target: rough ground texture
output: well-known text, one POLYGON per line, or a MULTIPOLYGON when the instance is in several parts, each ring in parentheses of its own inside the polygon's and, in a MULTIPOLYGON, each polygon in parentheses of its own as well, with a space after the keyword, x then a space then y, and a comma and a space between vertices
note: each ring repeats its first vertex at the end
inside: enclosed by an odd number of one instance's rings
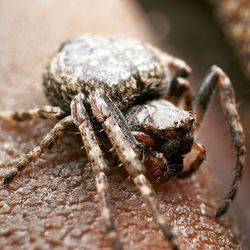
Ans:
MULTIPOLYGON (((65 138, 61 139, 49 153, 30 167, 8 187, 0 187, 0 249, 76 249, 110 249, 111 245, 104 232, 96 198, 94 179, 84 153, 80 150, 81 144, 80 138, 69 131, 65 138)), ((91 31, 94 32, 124 34, 150 40, 150 34, 146 32, 145 24, 138 9, 132 7, 132 3, 121 1, 108 0, 102 7, 99 1, 52 1, 17 1, 1 1, 0 6, 1 13, 0 26, 0 48, 1 52, 0 69, 0 110, 29 108, 47 104, 41 88, 41 76, 47 60, 57 48, 59 43, 74 35, 91 31)), ((151 178, 161 210, 170 222, 178 242, 183 249, 242 249, 241 238, 232 224, 231 220, 226 217, 216 221, 213 216, 218 204, 218 196, 213 188, 215 184, 207 166, 204 165, 198 174, 189 180, 181 181, 174 180, 163 184, 154 184, 155 180, 151 178)), ((149 211, 124 170, 114 166, 109 177, 112 208, 116 225, 123 243, 126 249, 165 249, 167 244, 163 237, 157 225, 153 222, 149 211)), ((26 153, 37 144, 56 121, 36 121, 19 124, 15 123, 8 124, 0 122, 0 162, 14 158, 22 153, 26 153)), ((1 166, 0 170, 1 174, 8 172, 11 166, 1 166)))

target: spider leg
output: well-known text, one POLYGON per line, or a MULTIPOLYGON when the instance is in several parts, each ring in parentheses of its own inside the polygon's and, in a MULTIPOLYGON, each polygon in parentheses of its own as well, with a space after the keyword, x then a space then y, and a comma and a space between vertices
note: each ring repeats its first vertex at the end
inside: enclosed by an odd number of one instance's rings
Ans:
MULTIPOLYGON (((184 61, 176 57, 170 56, 172 55, 166 54, 163 59, 163 63, 166 65, 169 72, 171 81, 172 81, 178 77, 182 77, 185 78, 190 75, 191 71, 192 71, 189 65, 184 61)), ((162 56, 160 55, 159 55, 160 57, 162 56)))
POLYGON ((67 116, 56 124, 49 133, 45 136, 40 145, 36 147, 27 154, 23 156, 21 160, 17 162, 17 163, 14 169, 9 173, 7 175, 3 176, 3 184, 7 184, 11 182, 16 175, 20 172, 21 172, 33 161, 39 157, 43 153, 50 148, 51 148, 55 141, 61 136, 63 136, 65 130, 73 124, 73 119, 69 116, 67 116))
POLYGON ((126 136, 124 134, 117 120, 113 114, 113 111, 116 107, 111 100, 105 101, 109 98, 105 96, 99 91, 95 91, 91 96, 90 102, 93 113, 99 122, 101 122, 105 131, 107 134, 115 150, 130 176, 132 177, 133 181, 150 208, 152 212, 153 216, 155 220, 160 226, 165 236, 168 240, 173 250, 174 249, 178 249, 178 246, 174 243, 173 234, 170 229, 165 219, 161 213, 157 205, 152 188, 150 184, 144 175, 144 168, 141 163, 138 159, 134 150, 126 136))
POLYGON ((229 207, 230 203, 234 200, 242 174, 245 163, 246 154, 245 137, 238 112, 236 107, 235 94, 233 87, 228 77, 220 68, 216 66, 212 66, 212 67, 201 86, 196 95, 193 102, 193 110, 196 117, 196 128, 198 128, 202 121, 212 94, 217 84, 219 92, 222 106, 225 113, 230 127, 231 135, 232 140, 237 153, 237 156, 235 168, 235 172, 229 193, 225 196, 223 204, 219 208, 216 214, 216 217, 219 217, 226 213, 229 207))
POLYGON ((172 81, 170 87, 169 92, 163 97, 178 106, 183 98, 184 100, 184 109, 187 110, 192 110, 192 96, 190 88, 190 83, 186 78, 178 77, 172 81))
POLYGON ((121 243, 120 243, 117 232, 115 228, 111 212, 109 201, 108 184, 107 177, 105 173, 108 168, 104 159, 103 154, 100 147, 99 148, 97 137, 96 139, 95 133, 92 127, 90 119, 83 104, 87 104, 83 94, 78 94, 73 100, 71 104, 71 111, 73 120, 75 124, 80 132, 84 146, 91 164, 93 173, 95 177, 97 192, 99 199, 101 207, 102 215, 108 235, 111 239, 116 250, 122 249, 121 243))
POLYGON ((166 55, 163 59, 163 62, 166 66, 169 73, 170 86, 168 91, 164 97, 162 97, 172 102, 176 105, 177 105, 181 102, 180 101, 184 99, 185 110, 191 110, 192 95, 190 89, 190 84, 187 78, 190 74, 191 73, 191 69, 187 64, 186 62, 178 58, 174 57, 170 55, 166 55))
POLYGON ((195 143, 194 142, 193 147, 200 152, 198 154, 192 163, 190 165, 188 169, 180 173, 180 175, 178 175, 178 178, 182 179, 190 177, 193 174, 197 171, 205 159, 206 155, 206 152, 205 147, 197 143, 195 143))
POLYGON ((44 119, 52 119, 56 118, 59 119, 64 117, 66 115, 65 114, 61 109, 60 107, 46 106, 43 107, 21 111, 4 111, 0 112, 0 120, 9 121, 18 121, 18 122, 22 121, 35 119, 39 118, 44 119))

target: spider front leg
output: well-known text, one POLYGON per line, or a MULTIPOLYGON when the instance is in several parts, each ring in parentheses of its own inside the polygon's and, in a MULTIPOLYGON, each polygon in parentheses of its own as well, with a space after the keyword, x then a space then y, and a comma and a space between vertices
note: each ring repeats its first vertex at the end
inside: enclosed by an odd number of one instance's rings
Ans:
POLYGON ((217 66, 213 66, 209 72, 197 93, 194 99, 193 104, 193 111, 196 116, 196 127, 197 129, 200 125, 206 112, 210 98, 216 86, 217 86, 219 91, 222 107, 226 115, 230 128, 232 141, 237 153, 237 156, 235 168, 235 172, 231 188, 227 195, 225 196, 223 204, 219 208, 216 214, 216 217, 219 217, 226 213, 228 209, 230 204, 234 199, 236 195, 238 187, 242 174, 245 163, 246 154, 245 137, 238 112, 236 106, 235 95, 233 87, 227 75, 217 66))
POLYGON ((105 162, 103 154, 98 144, 98 141, 93 130, 90 119, 83 104, 88 105, 83 94, 78 94, 73 100, 71 104, 71 112, 73 120, 79 131, 81 135, 84 146, 89 160, 91 164, 93 173, 95 177, 96 183, 96 187, 100 202, 101 206, 102 215, 108 235, 111 239, 116 250, 122 249, 114 224, 110 208, 109 200, 108 185, 107 177, 104 171, 107 171, 108 167, 105 162))
POLYGON ((46 106, 43 107, 21 111, 4 111, 0 112, 0 120, 3 120, 8 122, 11 121, 18 121, 18 122, 22 121, 35 119, 39 118, 44 119, 59 119, 64 117, 65 115, 64 111, 62 111, 60 107, 46 106))
POLYGON ((73 121, 71 117, 69 116, 63 119, 56 124, 52 129, 45 137, 42 141, 40 145, 36 147, 27 154, 23 156, 21 160, 17 162, 16 166, 15 167, 11 172, 4 176, 1 177, 5 178, 3 180, 3 184, 7 184, 11 182, 16 175, 21 172, 33 161, 40 157, 42 153, 46 152, 46 150, 50 149, 56 140, 61 136, 63 136, 65 130, 72 125, 73 125, 73 121))
POLYGON ((174 249, 178 249, 178 246, 174 243, 173 239, 173 235, 165 219, 161 213, 157 205, 152 188, 150 184, 144 175, 144 168, 141 163, 138 159, 129 141, 123 132, 114 114, 116 107, 109 98, 105 96, 99 91, 95 91, 90 98, 91 105, 92 111, 97 120, 102 123, 104 129, 110 139, 111 143, 130 176, 138 189, 150 208, 152 212, 154 218, 156 222, 160 225, 165 237, 167 238, 173 250, 174 249), (106 101, 108 98, 108 102, 106 101))

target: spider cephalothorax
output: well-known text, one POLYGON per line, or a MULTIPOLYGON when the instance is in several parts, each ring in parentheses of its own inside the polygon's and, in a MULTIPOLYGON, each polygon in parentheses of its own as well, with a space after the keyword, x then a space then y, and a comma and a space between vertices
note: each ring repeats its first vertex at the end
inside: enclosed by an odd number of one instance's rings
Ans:
POLYGON ((49 148, 63 133, 69 126, 75 125, 79 131, 96 180, 96 187, 103 210, 102 214, 107 232, 117 250, 122 248, 113 221, 109 205, 108 186, 106 172, 108 168, 104 154, 100 148, 101 141, 95 128, 102 127, 118 157, 147 203, 152 212, 154 219, 161 227, 163 233, 168 240, 172 249, 178 249, 167 223, 156 204, 152 189, 144 174, 145 170, 143 165, 150 164, 157 165, 159 179, 165 180, 171 177, 184 178, 191 176, 199 167, 205 158, 205 149, 194 140, 194 132, 199 126, 206 111, 213 89, 217 86, 219 90, 222 104, 230 126, 232 139, 237 153, 234 179, 230 191, 226 196, 223 203, 216 213, 217 217, 223 215, 227 210, 236 193, 244 165, 246 152, 244 135, 239 116, 236 108, 234 91, 229 79, 219 67, 213 66, 193 99, 189 89, 189 83, 186 78, 191 71, 187 64, 181 60, 173 57, 148 44, 132 39, 126 39, 110 36, 84 35, 73 39, 63 44, 48 65, 44 75, 44 82, 45 92, 51 104, 58 107, 47 106, 42 108, 19 112, 0 112, 0 119, 20 121, 39 117, 45 119, 54 118, 61 119, 42 141, 40 145, 22 157, 13 170, 4 177, 3 184, 8 184, 20 172, 49 148), (193 147, 200 151, 190 166, 183 170, 183 158, 193 147), (184 104, 185 111, 177 107, 180 103, 184 104))

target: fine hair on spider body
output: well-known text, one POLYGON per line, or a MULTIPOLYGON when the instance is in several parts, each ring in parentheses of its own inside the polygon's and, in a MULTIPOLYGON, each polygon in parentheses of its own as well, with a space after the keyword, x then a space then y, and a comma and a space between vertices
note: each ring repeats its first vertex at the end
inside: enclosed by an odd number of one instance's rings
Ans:
POLYGON ((51 106, 22 111, 10 112, 0 112, 0 119, 9 122, 13 120, 19 122, 35 118, 48 119, 58 119, 58 122, 44 138, 40 144, 16 162, 13 170, 3 177, 3 185, 8 184, 32 162, 46 152, 65 131, 69 126, 75 126, 79 132, 95 178, 97 194, 102 208, 101 213, 107 233, 112 241, 114 249, 118 250, 122 248, 113 219, 109 202, 108 180, 106 175, 109 168, 105 155, 100 146, 101 142, 95 127, 102 127, 119 159, 149 207, 156 222, 160 227, 171 249, 179 249, 177 242, 165 218, 157 205, 153 190, 145 175, 145 164, 151 160, 157 161, 159 166, 157 174, 159 180, 167 180, 173 177, 180 178, 188 178, 197 171, 206 157, 206 152, 204 147, 194 140, 194 134, 199 127, 207 110, 210 99, 215 88, 219 91, 222 107, 225 113, 230 128, 232 141, 237 153, 233 180, 230 190, 214 216, 219 217, 226 213, 236 194, 245 164, 246 151, 244 134, 236 106, 235 96, 233 87, 227 75, 217 66, 212 66, 196 94, 192 98, 189 82, 187 78, 191 71, 190 67, 183 61, 167 54, 149 44, 134 39, 111 36, 89 35, 80 36, 64 43, 49 63, 46 69, 43 80, 44 90, 51 106), (186 170, 183 169, 183 157, 194 149, 199 151, 197 156, 186 170), (179 107, 180 103, 184 103, 184 110, 179 107))

